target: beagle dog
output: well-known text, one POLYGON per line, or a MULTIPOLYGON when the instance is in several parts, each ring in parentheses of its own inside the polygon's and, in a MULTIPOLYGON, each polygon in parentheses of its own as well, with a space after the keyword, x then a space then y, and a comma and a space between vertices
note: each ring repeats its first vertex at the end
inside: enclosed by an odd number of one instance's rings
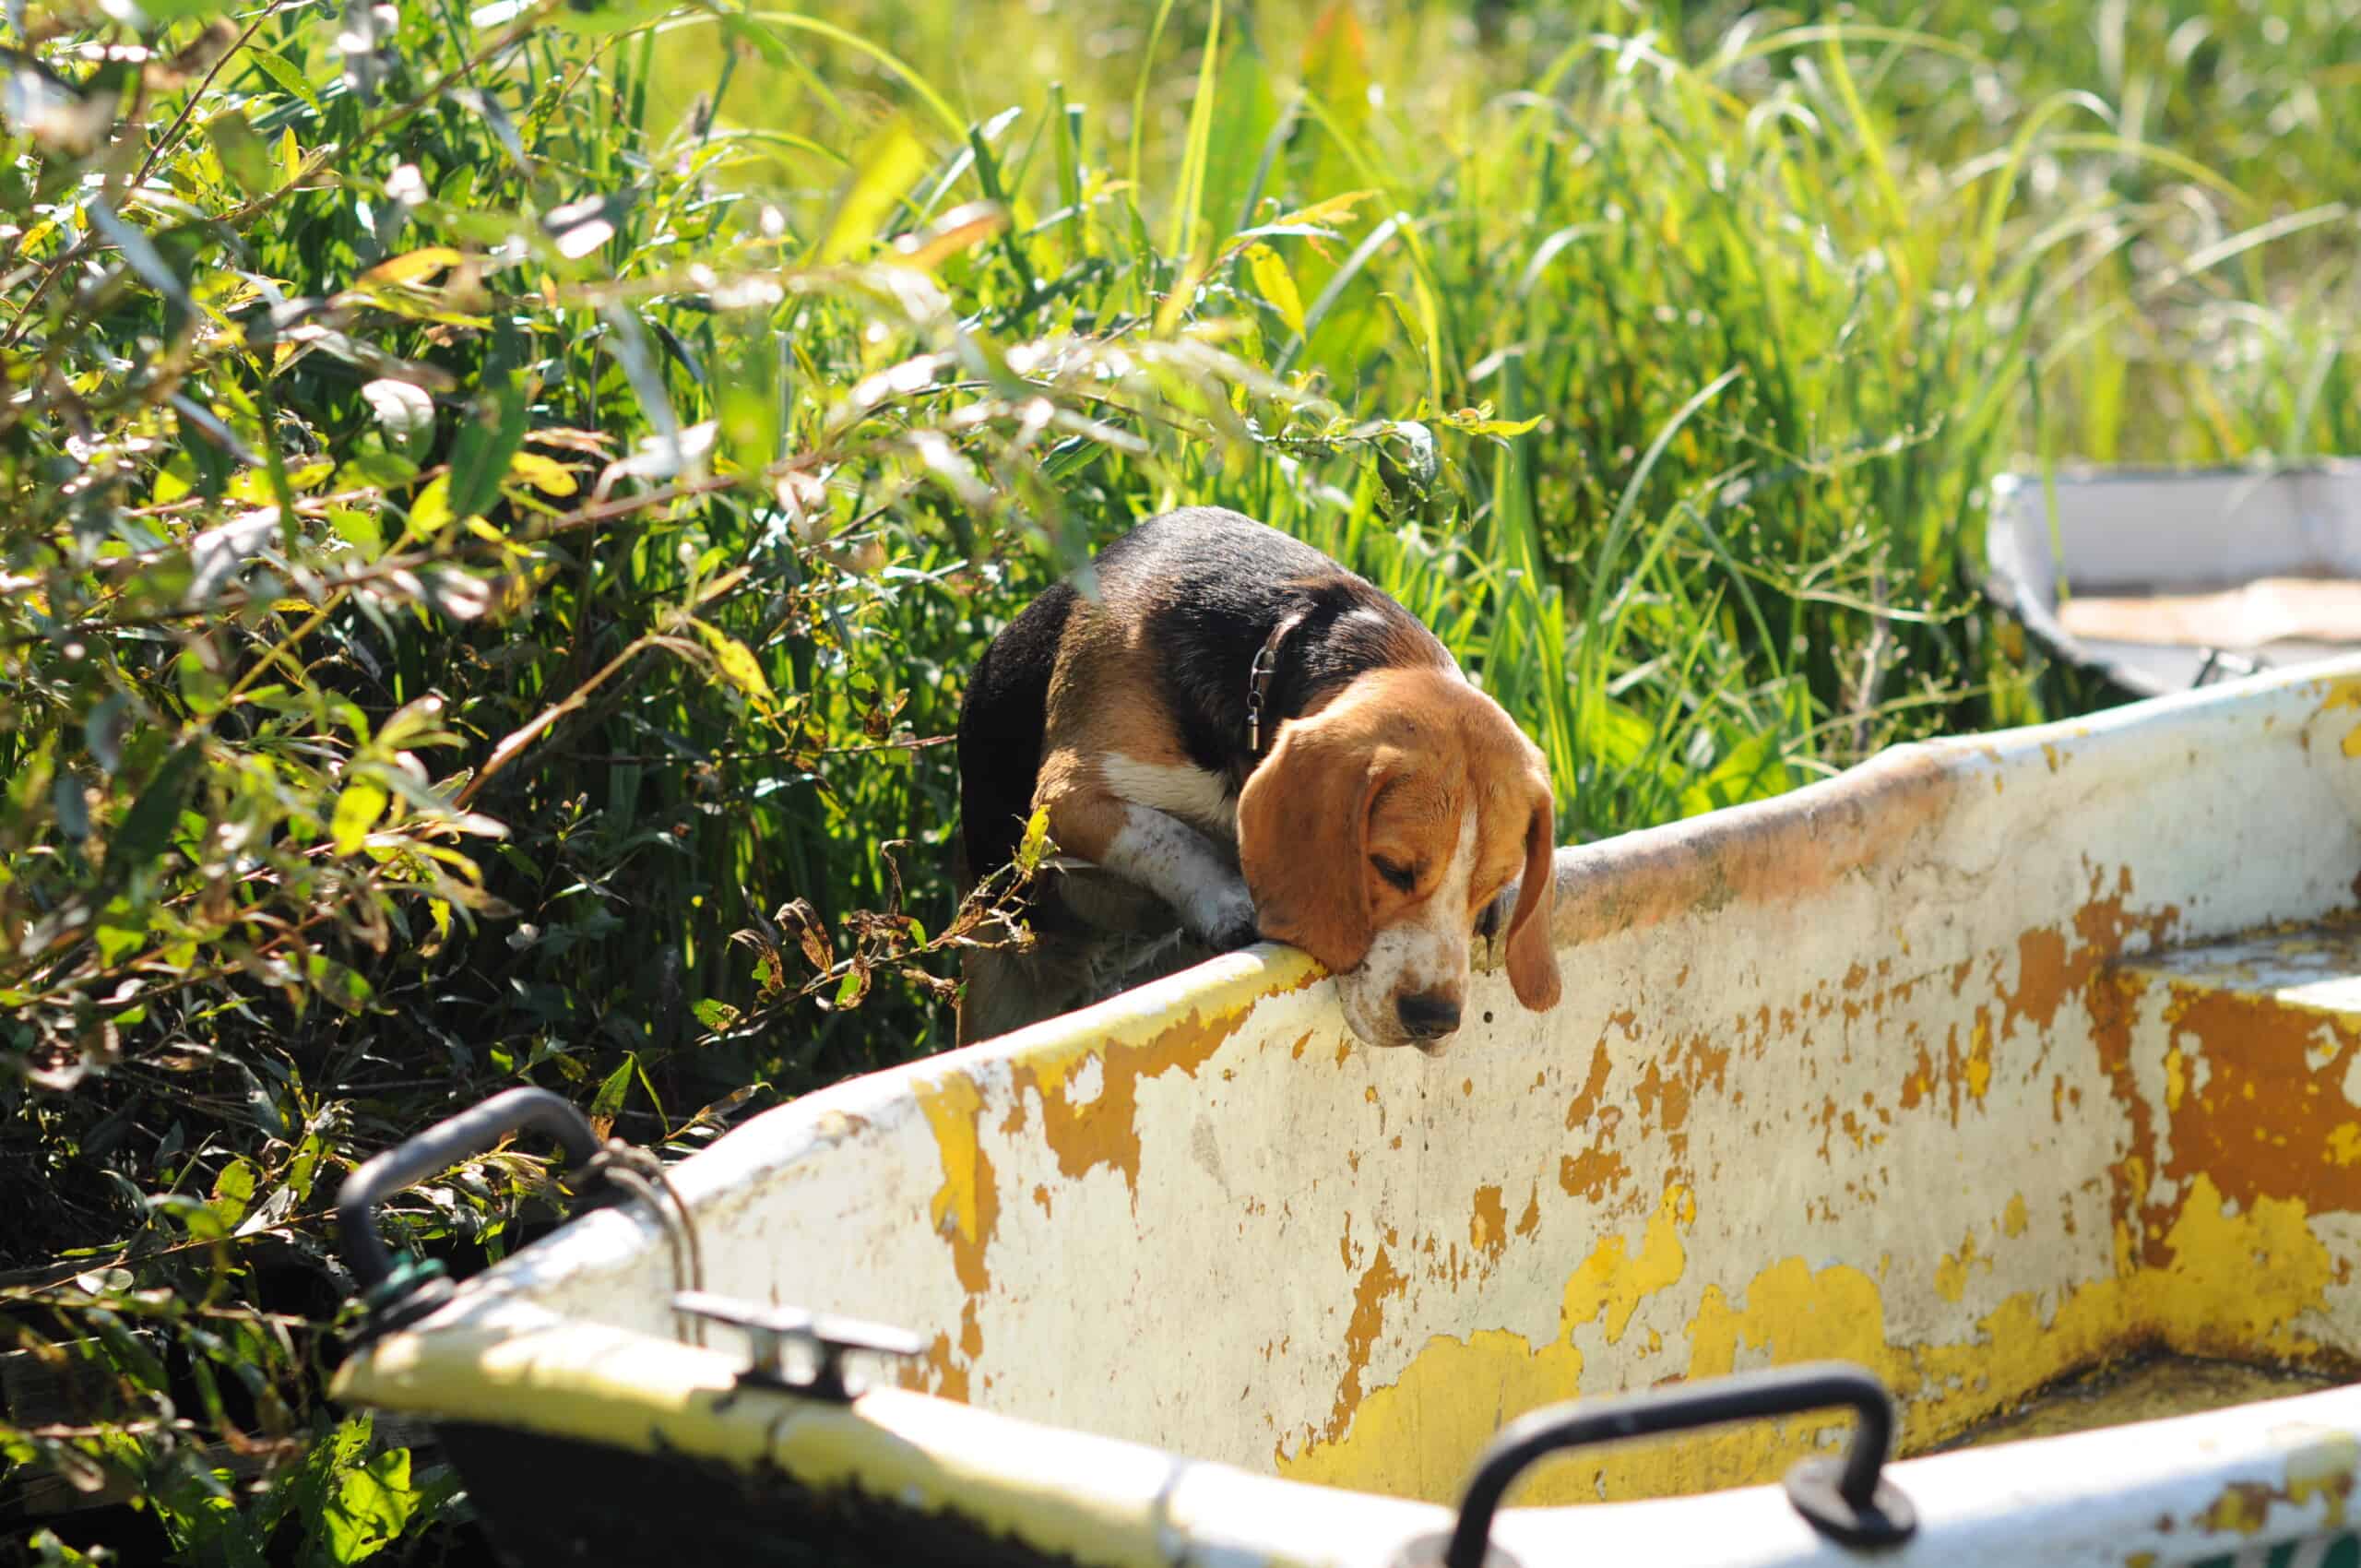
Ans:
POLYGON ((958 1024, 961 1043, 999 1034, 1207 956, 1268 938, 1302 947, 1335 976, 1347 1025, 1366 1043, 1439 1051, 1461 1025, 1474 937, 1496 938, 1506 912, 1506 965, 1516 999, 1534 1011, 1556 1004, 1560 982, 1551 942, 1553 800, 1543 756, 1498 704, 1469 683, 1440 640, 1383 592, 1312 548, 1232 511, 1188 507, 1145 521, 1096 556, 1092 593, 1068 582, 1050 588, 996 637, 975 670, 959 716, 963 875, 971 881, 1011 861, 1031 813, 1042 808, 1060 856, 1026 894, 1030 948, 970 951, 958 1024))

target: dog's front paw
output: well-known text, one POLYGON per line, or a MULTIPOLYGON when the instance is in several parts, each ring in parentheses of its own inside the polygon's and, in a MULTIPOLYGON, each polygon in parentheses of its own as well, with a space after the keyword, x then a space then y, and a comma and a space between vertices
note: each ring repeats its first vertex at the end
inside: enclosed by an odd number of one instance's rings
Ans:
POLYGON ((1186 921, 1191 937, 1217 953, 1233 951, 1261 941, 1252 898, 1241 883, 1192 901, 1186 921))

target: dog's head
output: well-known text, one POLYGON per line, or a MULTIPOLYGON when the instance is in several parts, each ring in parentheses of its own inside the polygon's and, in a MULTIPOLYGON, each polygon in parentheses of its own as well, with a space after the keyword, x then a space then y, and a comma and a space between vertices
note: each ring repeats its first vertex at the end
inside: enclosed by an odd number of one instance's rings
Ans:
POLYGON ((1556 1004, 1560 982, 1551 941, 1553 801, 1542 755, 1496 703, 1453 674, 1438 670, 1382 670, 1359 677, 1325 706, 1284 726, 1269 756, 1246 782, 1238 811, 1240 861, 1264 935, 1301 946, 1336 975, 1348 1026, 1366 1043, 1439 1051, 1458 1027, 1470 976, 1470 942, 1493 902, 1513 881, 1519 886, 1506 932, 1506 965, 1517 1000, 1536 1012, 1556 1004))

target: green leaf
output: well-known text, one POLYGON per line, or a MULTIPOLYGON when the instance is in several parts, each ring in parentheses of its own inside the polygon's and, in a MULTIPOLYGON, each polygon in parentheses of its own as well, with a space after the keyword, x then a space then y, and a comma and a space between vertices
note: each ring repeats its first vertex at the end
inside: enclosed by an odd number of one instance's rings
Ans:
POLYGON ((314 113, 324 113, 322 101, 299 69, 283 56, 270 50, 250 43, 244 49, 243 57, 250 64, 260 69, 283 89, 303 101, 314 113))
MULTIPOLYGON (((327 1436, 312 1446, 295 1475, 284 1484, 262 1490, 254 1500, 253 1512, 257 1533, 267 1537, 291 1506, 303 1525, 303 1536, 313 1544, 322 1538, 321 1518, 335 1493, 339 1477, 365 1455, 374 1424, 372 1415, 362 1411, 341 1421, 327 1436)), ((315 1543, 306 1550, 302 1560, 307 1567, 319 1560, 315 1543)))
POLYGON ((410 1479, 410 1450, 404 1448, 382 1452, 346 1470, 337 1479, 334 1491, 321 1516, 323 1530, 318 1542, 326 1562, 340 1565, 361 1562, 398 1539, 422 1499, 410 1479))
POLYGON ((160 765, 114 833, 108 849, 106 866, 109 883, 120 886, 156 860, 166 848, 204 757, 203 746, 192 740, 177 746, 160 765))
POLYGON ((115 246, 131 268, 174 306, 192 316, 198 313, 181 275, 147 234, 125 220, 102 200, 93 200, 85 208, 95 227, 115 246))
POLYGON ((679 0, 564 0, 547 15, 547 23, 563 30, 588 36, 605 36, 643 27, 659 18, 675 6, 679 0))
POLYGON ((240 111, 229 110, 217 114, 207 124, 206 134, 230 179, 250 198, 260 198, 278 189, 281 183, 267 147, 240 111))
POLYGON ((210 1206, 225 1233, 233 1230, 251 1206, 256 1185, 255 1168, 243 1158, 233 1158, 222 1170, 212 1189, 210 1206))
POLYGON ((1780 752, 1780 737, 1774 732, 1759 732, 1743 737, 1709 774, 1682 789, 1679 798, 1681 815, 1688 816, 1782 793, 1788 786, 1787 771, 1780 752))
POLYGON ((184 20, 211 18, 243 8, 243 0, 138 0, 138 9, 149 21, 160 25, 184 20))
MULTIPOLYGON (((332 508, 327 516, 330 527, 335 535, 352 546, 362 562, 374 562, 383 552, 385 542, 378 517, 372 511, 361 507, 340 506, 332 508)), ((340 473, 361 486, 372 482, 357 471, 358 458, 345 465, 340 473)), ((408 467, 407 460, 384 453, 362 455, 388 464, 408 467)))
POLYGON ((499 485, 526 434, 528 410, 522 378, 515 374, 488 371, 474 415, 463 427, 453 447, 450 468, 449 505, 452 516, 462 518, 484 514, 498 497, 499 485))
POLYGON ((634 1076, 636 1063, 635 1054, 627 1053, 623 1063, 610 1074, 598 1089, 587 1111, 587 1115, 596 1127, 609 1127, 621 1110, 634 1076))
POLYGON ((1205 160, 1204 186, 1200 209, 1210 225, 1209 238, 1221 238, 1232 223, 1243 223, 1275 170, 1263 160, 1282 113, 1265 58, 1254 42, 1251 18, 1236 47, 1228 50, 1220 68, 1216 107, 1205 160))
POLYGON ((1305 87, 1318 97, 1333 116, 1352 128, 1367 121, 1371 77, 1366 37, 1351 0, 1332 0, 1320 16, 1303 50, 1302 69, 1305 87))
POLYGON ((175 659, 175 672, 180 692, 191 713, 200 718, 218 712, 228 690, 228 683, 220 675, 208 668, 201 655, 196 649, 185 649, 175 659))
POLYGON ((724 452, 746 473, 761 473, 780 456, 782 419, 778 347, 772 333, 759 332, 739 346, 716 390, 719 428, 724 452))

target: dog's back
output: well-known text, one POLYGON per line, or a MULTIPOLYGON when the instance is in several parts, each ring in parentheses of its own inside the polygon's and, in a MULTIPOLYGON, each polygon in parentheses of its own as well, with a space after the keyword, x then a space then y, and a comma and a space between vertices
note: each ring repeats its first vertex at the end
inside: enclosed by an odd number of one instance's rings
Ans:
POLYGON ((1155 653, 1156 678, 1183 742, 1201 766, 1217 771, 1231 757, 1241 727, 1248 666, 1279 605, 1315 583, 1338 614, 1358 610, 1367 622, 1364 637, 1304 638, 1310 659, 1289 672, 1288 681, 1314 684, 1401 658, 1400 643, 1432 644, 1431 635, 1385 596, 1315 549, 1261 523, 1221 508, 1190 507, 1149 518, 1108 545, 1092 562, 1094 606, 1069 582, 1054 584, 1000 634, 978 663, 963 700, 956 740, 961 779, 963 887, 1010 861, 1033 807, 1045 737, 1049 691, 1074 613, 1113 616, 1133 623, 1155 653))

